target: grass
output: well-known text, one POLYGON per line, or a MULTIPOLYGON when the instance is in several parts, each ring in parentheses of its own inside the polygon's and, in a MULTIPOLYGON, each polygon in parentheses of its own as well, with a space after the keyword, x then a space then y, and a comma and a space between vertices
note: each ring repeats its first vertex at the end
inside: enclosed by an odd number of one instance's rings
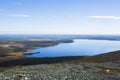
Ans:
POLYGON ((96 67, 101 69, 101 71, 100 72, 108 74, 114 74, 119 73, 120 75, 120 69, 114 69, 103 67, 97 67, 96 65, 96 67), (109 71, 108 72, 108 70, 109 70, 109 71))

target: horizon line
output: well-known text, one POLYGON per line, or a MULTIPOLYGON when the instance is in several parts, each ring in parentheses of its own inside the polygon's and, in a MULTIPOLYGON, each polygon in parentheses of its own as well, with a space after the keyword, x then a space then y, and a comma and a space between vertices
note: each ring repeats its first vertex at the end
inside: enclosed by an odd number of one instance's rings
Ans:
POLYGON ((15 34, 13 33, 9 33, 5 34, 3 33, 1 34, 0 32, 0 35, 116 35, 120 35, 120 34, 27 34, 21 33, 17 34, 19 33, 15 34))

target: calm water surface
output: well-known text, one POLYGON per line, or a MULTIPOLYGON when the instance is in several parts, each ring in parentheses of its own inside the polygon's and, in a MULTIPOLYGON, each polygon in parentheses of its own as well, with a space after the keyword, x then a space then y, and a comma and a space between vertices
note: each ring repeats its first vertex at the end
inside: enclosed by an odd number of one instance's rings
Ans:
POLYGON ((81 39, 77 40, 73 40, 75 41, 72 43, 62 43, 55 46, 40 48, 36 48, 38 49, 31 50, 31 52, 41 52, 38 54, 27 55, 27 57, 53 57, 68 56, 83 56, 87 55, 90 56, 99 54, 113 51, 120 50, 120 41, 116 41, 100 40, 90 40, 81 39))

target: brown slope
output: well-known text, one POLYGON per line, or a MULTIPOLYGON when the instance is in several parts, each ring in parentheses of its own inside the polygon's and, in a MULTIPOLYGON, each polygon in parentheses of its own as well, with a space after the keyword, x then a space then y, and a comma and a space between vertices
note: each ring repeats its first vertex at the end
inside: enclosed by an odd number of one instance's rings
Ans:
POLYGON ((120 60, 120 51, 113 51, 115 52, 111 52, 97 55, 89 57, 86 57, 80 60, 80 61, 85 62, 111 62, 120 60))

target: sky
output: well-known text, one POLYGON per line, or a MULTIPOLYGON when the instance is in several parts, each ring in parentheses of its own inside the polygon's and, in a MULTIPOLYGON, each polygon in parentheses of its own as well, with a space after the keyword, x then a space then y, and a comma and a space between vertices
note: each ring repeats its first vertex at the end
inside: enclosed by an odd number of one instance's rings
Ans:
POLYGON ((111 34, 120 35, 120 0, 0 0, 0 34, 103 34, 101 35, 111 34))

